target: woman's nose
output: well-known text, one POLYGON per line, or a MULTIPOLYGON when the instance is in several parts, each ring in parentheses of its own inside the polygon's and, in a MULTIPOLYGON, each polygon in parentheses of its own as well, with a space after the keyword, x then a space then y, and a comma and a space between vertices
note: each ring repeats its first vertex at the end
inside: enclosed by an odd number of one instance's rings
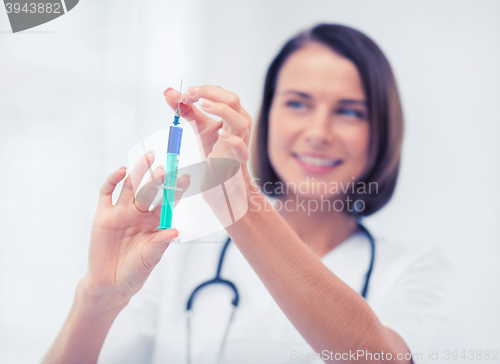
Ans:
POLYGON ((334 138, 333 133, 332 122, 330 113, 326 111, 322 111, 318 110, 313 116, 308 124, 307 124, 305 132, 306 139, 309 144, 314 147, 321 147, 330 145, 333 141, 334 138))

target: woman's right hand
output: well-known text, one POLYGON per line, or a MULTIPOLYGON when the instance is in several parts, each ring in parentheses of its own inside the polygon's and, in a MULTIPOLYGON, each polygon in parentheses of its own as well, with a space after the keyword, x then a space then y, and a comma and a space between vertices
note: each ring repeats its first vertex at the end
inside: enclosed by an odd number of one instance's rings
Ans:
MULTIPOLYGON (((145 185, 137 194, 136 200, 133 186, 138 186, 154 160, 154 154, 148 151, 139 161, 125 180, 119 198, 113 207, 112 202, 112 194, 116 186, 127 174, 124 166, 108 176, 100 191, 98 206, 91 232, 88 267, 87 273, 79 283, 79 292, 83 294, 85 306, 95 312, 104 313, 125 306, 133 295, 138 292, 160 259, 171 241, 178 236, 178 231, 174 229, 161 230, 157 228, 160 219, 161 205, 149 211, 150 206, 158 191, 157 187, 163 183, 165 172, 162 168, 157 168, 153 173, 153 181, 145 185)), ((190 184, 189 175, 184 175, 178 179, 177 186, 185 191, 190 184)), ((178 201, 182 193, 177 191, 175 200, 178 201)))
MULTIPOLYGON (((181 100, 180 106, 180 113, 182 118, 189 122, 191 127, 198 136, 204 154, 201 159, 206 159, 212 151, 215 144, 219 138, 218 130, 223 126, 223 120, 216 121, 195 106, 192 102, 186 103, 181 100)), ((180 93, 172 88, 168 88, 164 93, 165 98, 170 107, 174 110, 177 109, 180 93)))

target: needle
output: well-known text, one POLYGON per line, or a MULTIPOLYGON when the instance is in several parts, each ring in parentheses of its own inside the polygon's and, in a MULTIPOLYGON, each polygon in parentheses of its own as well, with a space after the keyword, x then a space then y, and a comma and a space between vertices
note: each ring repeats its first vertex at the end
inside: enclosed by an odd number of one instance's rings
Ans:
POLYGON ((181 94, 182 90, 182 87, 183 79, 181 79, 181 83, 179 92, 178 105, 176 111, 176 116, 179 116, 180 118, 180 101, 182 93, 181 94))

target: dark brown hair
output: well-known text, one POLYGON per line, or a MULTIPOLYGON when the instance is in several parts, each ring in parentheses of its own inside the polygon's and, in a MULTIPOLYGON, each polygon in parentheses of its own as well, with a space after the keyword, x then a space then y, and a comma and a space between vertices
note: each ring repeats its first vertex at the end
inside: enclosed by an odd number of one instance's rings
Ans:
MULTIPOLYGON (((257 126, 256 137, 253 141, 252 148, 253 163, 252 169, 262 191, 265 184, 281 182, 270 162, 267 148, 268 136, 269 113, 273 100, 279 71, 290 55, 311 42, 319 43, 328 47, 338 54, 353 62, 359 73, 367 102, 370 127, 369 156, 367 167, 363 174, 356 182, 366 184, 376 182, 378 187, 377 194, 364 194, 348 193, 355 200, 362 199, 365 203, 365 209, 353 215, 368 216, 383 207, 390 199, 394 191, 398 175, 403 131, 403 115, 395 79, 388 61, 377 45, 363 33, 349 27, 332 24, 320 24, 292 38, 284 45, 269 67, 265 80, 262 104, 257 126)), ((273 188, 269 196, 279 197, 273 188)))

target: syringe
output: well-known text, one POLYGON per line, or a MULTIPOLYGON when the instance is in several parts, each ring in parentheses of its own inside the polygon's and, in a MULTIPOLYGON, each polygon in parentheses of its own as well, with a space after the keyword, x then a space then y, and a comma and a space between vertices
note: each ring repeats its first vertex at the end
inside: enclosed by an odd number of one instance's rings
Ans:
POLYGON ((179 125, 180 111, 180 100, 182 88, 182 79, 181 81, 178 103, 174 118, 173 125, 170 126, 167 150, 166 169, 165 168, 166 174, 164 184, 158 188, 163 189, 163 194, 159 229, 171 229, 174 204, 175 192, 182 189, 176 188, 177 180, 178 166, 183 130, 179 125))

